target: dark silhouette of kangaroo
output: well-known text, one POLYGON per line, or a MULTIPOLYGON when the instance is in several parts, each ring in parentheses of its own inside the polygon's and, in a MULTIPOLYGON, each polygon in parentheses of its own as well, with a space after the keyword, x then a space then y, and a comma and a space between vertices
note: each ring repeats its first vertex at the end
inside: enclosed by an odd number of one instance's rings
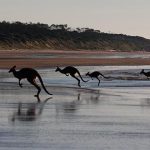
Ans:
POLYGON ((92 81, 94 77, 95 78, 99 81, 98 83, 98 87, 100 85, 100 81, 99 76, 100 75, 105 78, 109 78, 104 76, 104 75, 97 71, 95 71, 91 73, 87 72, 86 75, 87 76, 91 77, 92 81))
POLYGON ((150 76, 150 72, 144 72, 144 69, 142 69, 140 73, 140 74, 144 74, 147 78, 148 80, 150 76))
POLYGON ((41 93, 41 88, 39 87, 35 81, 35 80, 37 76, 43 88, 47 94, 51 95, 53 95, 49 93, 45 87, 42 79, 40 75, 35 69, 31 68, 23 68, 18 71, 15 70, 16 66, 14 66, 9 70, 9 74, 11 71, 15 77, 19 79, 19 85, 22 89, 22 83, 20 83, 21 79, 22 79, 26 78, 28 81, 30 83, 35 86, 38 90, 37 95, 35 95, 35 97, 39 97, 40 91, 41 93))
POLYGON ((80 79, 79 79, 74 75, 77 73, 83 82, 89 82, 84 80, 83 79, 79 71, 77 71, 79 70, 72 66, 68 66, 66 67, 63 69, 62 69, 58 67, 56 68, 55 72, 59 71, 61 73, 67 75, 65 76, 69 76, 69 74, 78 81, 78 86, 81 87, 80 84, 80 79))

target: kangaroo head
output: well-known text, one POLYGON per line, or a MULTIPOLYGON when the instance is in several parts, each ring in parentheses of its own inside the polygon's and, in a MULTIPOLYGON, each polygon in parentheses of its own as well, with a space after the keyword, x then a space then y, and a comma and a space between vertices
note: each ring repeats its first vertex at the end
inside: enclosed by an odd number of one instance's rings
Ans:
POLYGON ((91 73, 87 72, 86 75, 87 76, 91 73))
POLYGON ((142 69, 140 73, 141 74, 145 73, 144 72, 144 69, 142 69))
POLYGON ((59 69, 58 65, 55 71, 55 72, 60 71, 60 67, 59 69))
POLYGON ((12 72, 14 72, 16 67, 17 66, 13 66, 9 71, 9 73, 12 72))

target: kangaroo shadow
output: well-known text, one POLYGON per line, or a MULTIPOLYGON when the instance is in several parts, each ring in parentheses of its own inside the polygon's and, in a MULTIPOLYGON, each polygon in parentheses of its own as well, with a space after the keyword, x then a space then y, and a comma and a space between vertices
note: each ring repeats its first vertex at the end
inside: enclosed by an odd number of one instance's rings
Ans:
POLYGON ((94 92, 86 94, 83 93, 82 97, 81 94, 82 93, 78 93, 76 97, 72 99, 74 100, 67 102, 62 102, 58 104, 56 104, 56 112, 58 116, 61 113, 68 114, 72 114, 76 112, 82 104, 86 104, 90 105, 91 104, 98 105, 100 102, 100 98, 101 94, 100 91, 95 91, 97 92, 94 92))
MULTIPOLYGON (((36 103, 18 103, 18 105, 17 112, 14 112, 14 113, 11 118, 11 121, 14 122, 17 120, 20 121, 34 121, 38 119, 41 115, 43 111, 44 107, 48 100, 52 99, 52 97, 45 99, 43 102, 39 103, 40 102, 36 103)), ((37 98, 39 100, 40 100, 38 96, 37 98)))
POLYGON ((78 98, 70 102, 62 102, 61 104, 57 104, 56 107, 56 112, 57 116, 61 113, 63 112, 65 114, 71 114, 75 113, 78 108, 78 107, 80 103, 80 97, 81 97, 80 93, 78 93, 77 97, 78 98))
POLYGON ((141 103, 141 106, 145 107, 144 106, 150 107, 150 98, 148 98, 144 99, 141 103))
POLYGON ((93 94, 91 94, 90 99, 91 103, 94 104, 99 104, 100 100, 100 92, 99 91, 93 94))

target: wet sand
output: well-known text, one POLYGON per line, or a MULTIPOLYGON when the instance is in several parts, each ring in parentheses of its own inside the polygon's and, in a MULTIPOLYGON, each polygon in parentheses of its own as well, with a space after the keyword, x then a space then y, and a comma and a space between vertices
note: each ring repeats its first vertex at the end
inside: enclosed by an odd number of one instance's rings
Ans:
POLYGON ((150 91, 150 83, 145 76, 139 74, 142 68, 149 70, 150 57, 149 53, 126 53, 128 52, 121 53, 103 52, 99 53, 95 52, 82 52, 78 53, 73 51, 69 52, 57 51, 18 51, 0 51, 0 119, 0 149, 5 150, 16 150, 20 149, 25 150, 34 150, 32 149, 47 150, 49 149, 54 150, 100 150, 130 150, 137 149, 148 150, 150 146, 150 91), (29 84, 26 80, 22 80, 23 88, 18 87, 18 80, 8 73, 8 69, 14 65, 17 65, 17 68, 26 67, 36 67, 39 73, 40 73, 47 88, 54 95, 50 97, 42 90, 40 97, 41 102, 39 104, 33 95, 37 92, 35 88, 29 84), (57 65, 59 66, 74 65, 78 68, 84 78, 90 80, 88 83, 81 82, 81 88, 77 88, 77 82, 69 76, 68 77, 55 71, 57 65), (110 78, 106 79, 101 78, 101 83, 99 88, 97 85, 97 80, 91 80, 84 76, 86 72, 96 70, 100 71, 110 78))
POLYGON ((24 67, 32 67, 41 68, 61 66, 72 65, 85 66, 92 65, 90 66, 96 65, 94 66, 101 65, 150 65, 150 53, 146 52, 113 52, 107 51, 109 52, 83 51, 58 51, 50 50, 52 51, 44 50, 11 50, 3 51, 5 50, 0 50, 0 68, 3 69, 12 67, 12 65, 17 65, 19 68, 24 67))
POLYGON ((81 88, 77 88, 77 82, 69 76, 68 76, 55 72, 55 68, 38 69, 38 70, 42 77, 47 88, 54 96, 50 97, 42 90, 40 97, 42 103, 37 103, 37 99, 33 96, 37 91, 25 80, 22 81, 23 85, 23 89, 18 86, 18 81, 10 73, 9 75, 7 69, 0 70, 0 119, 1 117, 0 126, 0 149, 7 150, 16 150, 20 149, 24 150, 28 149, 29 150, 37 149, 42 150, 94 150, 130 150, 137 149, 148 150, 150 146, 150 116, 149 118, 150 110, 150 82, 143 75, 139 75, 141 68, 150 69, 150 66, 81 66, 82 67, 77 66, 84 78, 89 79, 84 76, 87 71, 91 70, 100 70, 102 73, 112 78, 106 79, 101 78, 101 83, 99 88, 97 85, 97 80, 91 80, 87 83, 81 83, 81 88), (33 109, 34 108, 36 110, 34 115, 30 115, 33 109), (21 109, 21 113, 18 115, 18 109, 21 109))

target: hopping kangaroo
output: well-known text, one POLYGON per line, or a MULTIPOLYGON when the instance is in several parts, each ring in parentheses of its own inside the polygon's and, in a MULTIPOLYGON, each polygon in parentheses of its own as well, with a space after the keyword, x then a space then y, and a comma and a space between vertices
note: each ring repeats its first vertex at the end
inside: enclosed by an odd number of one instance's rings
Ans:
POLYGON ((60 72, 66 75, 67 76, 69 76, 69 74, 78 81, 78 85, 80 88, 80 79, 79 79, 74 75, 77 73, 83 82, 89 82, 84 80, 83 79, 79 71, 77 71, 79 70, 72 66, 68 66, 66 67, 63 69, 62 69, 58 67, 56 68, 55 72, 59 71, 60 72))
POLYGON ((51 95, 53 95, 49 93, 45 87, 41 77, 37 71, 31 68, 22 68, 21 70, 17 71, 15 70, 16 66, 14 66, 9 70, 9 74, 11 71, 15 77, 19 79, 19 86, 22 87, 22 83, 20 83, 21 79, 22 79, 26 78, 28 81, 30 83, 35 86, 38 90, 37 95, 34 96, 39 97, 40 91, 41 93, 41 88, 39 87, 35 81, 35 80, 37 76, 43 88, 47 94, 51 95))
POLYGON ((150 72, 144 72, 144 69, 142 69, 140 73, 140 74, 144 74, 147 78, 148 80, 150 76, 150 72))
POLYGON ((98 76, 100 75, 104 77, 105 78, 109 78, 104 76, 104 75, 97 71, 93 71, 95 72, 89 73, 90 72, 86 73, 86 77, 87 76, 91 77, 92 81, 94 77, 95 78, 99 81, 98 83, 98 87, 100 83, 100 80, 98 76))

